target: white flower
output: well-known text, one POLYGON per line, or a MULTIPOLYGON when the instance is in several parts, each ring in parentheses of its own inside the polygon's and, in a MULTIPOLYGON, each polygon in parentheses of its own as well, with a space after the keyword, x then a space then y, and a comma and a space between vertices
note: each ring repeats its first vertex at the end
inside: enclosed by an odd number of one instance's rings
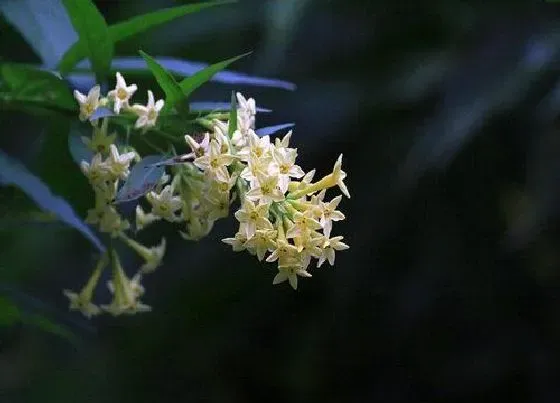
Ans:
POLYGON ((117 254, 113 250, 113 273, 112 278, 108 283, 108 288, 113 295, 113 299, 110 305, 104 305, 102 308, 113 315, 119 315, 124 313, 129 314, 140 312, 151 311, 150 307, 141 303, 138 299, 144 292, 144 288, 140 285, 141 278, 140 274, 135 275, 131 280, 127 277, 121 265, 117 254))
POLYGON ((220 147, 216 140, 210 140, 209 152, 197 158, 193 161, 194 165, 216 177, 220 177, 224 179, 229 177, 226 175, 227 167, 237 158, 230 154, 225 154, 221 152, 220 147))
POLYGON ((343 196, 339 195, 327 203, 321 202, 320 212, 321 211, 320 223, 323 229, 324 235, 329 238, 332 228, 332 221, 339 221, 345 218, 344 214, 336 209, 343 196))
POLYGON ((139 268, 142 273, 150 273, 154 271, 158 267, 161 265, 164 254, 165 256, 166 244, 166 239, 162 237, 162 240, 160 244, 154 247, 148 248, 146 254, 144 254, 145 263, 139 268))
POLYGON ((286 267, 279 267, 279 273, 274 277, 273 282, 274 285, 281 283, 287 280, 291 286, 295 291, 297 288, 298 280, 297 276, 307 277, 311 277, 311 274, 304 269, 300 267, 296 266, 290 266, 286 267))
POLYGON ((236 219, 241 223, 245 223, 246 234, 248 239, 252 238, 257 229, 268 229, 272 230, 274 228, 268 218, 268 214, 269 204, 256 204, 246 197, 242 208, 238 210, 235 214, 236 219))
POLYGON ((247 139, 248 141, 246 146, 237 153, 242 161, 248 161, 256 158, 258 159, 269 156, 272 146, 270 142, 270 137, 268 136, 259 137, 253 130, 250 130, 247 135, 247 139))
POLYGON ((274 175, 261 175, 257 175, 258 185, 247 192, 246 197, 252 200, 258 200, 264 204, 272 202, 282 202, 285 198, 283 193, 280 189, 278 185, 278 176, 274 175))
POLYGON ((290 182, 290 177, 295 178, 302 178, 305 174, 301 167, 295 164, 297 153, 295 150, 292 151, 286 148, 274 149, 274 156, 279 177, 278 184, 282 192, 284 193, 288 190, 288 186, 290 182))
POLYGON ((136 156, 135 152, 131 152, 120 154, 117 148, 114 144, 110 144, 110 155, 107 163, 112 175, 117 178, 124 179, 128 176, 129 172, 129 167, 130 163, 136 156))
POLYGON ((79 118, 82 122, 90 117, 91 117, 96 110, 100 104, 100 86, 96 85, 88 92, 87 96, 83 94, 76 90, 72 93, 79 104, 80 111, 79 118))
POLYGON ((154 102, 154 96, 151 90, 148 90, 148 102, 146 106, 136 104, 132 107, 135 112, 139 116, 135 124, 135 128, 139 128, 146 127, 144 128, 154 127, 156 123, 157 118, 160 112, 164 105, 164 100, 159 100, 156 102, 154 102))
POLYGON ((266 175, 270 174, 269 169, 272 158, 270 156, 265 158, 250 158, 247 164, 240 174, 241 178, 245 179, 249 183, 252 188, 258 186, 258 180, 257 178, 261 175, 266 175))
POLYGON ((245 242, 245 246, 250 253, 256 254, 259 261, 263 260, 266 252, 274 250, 275 242, 274 242, 277 237, 277 231, 273 229, 272 224, 270 229, 258 229, 252 237, 245 242))
POLYGON ((346 197, 350 198, 350 195, 348 189, 344 183, 343 182, 343 181, 347 175, 344 171, 341 170, 342 159, 342 155, 341 153, 335 164, 333 169, 333 173, 332 174, 334 183, 339 186, 339 187, 341 191, 346 197))
POLYGON ((99 228, 101 232, 108 233, 113 237, 117 237, 121 232, 126 230, 130 228, 130 225, 128 221, 123 219, 113 207, 107 204, 104 209, 103 215, 99 223, 99 228))
POLYGON ((101 310, 99 307, 91 302, 93 294, 103 270, 108 263, 107 254, 103 254, 100 259, 86 284, 78 294, 69 290, 63 290, 63 294, 70 299, 70 310, 80 310, 84 316, 91 319, 91 316, 99 314, 101 310))
POLYGON ((247 241, 247 238, 246 231, 243 227, 243 223, 240 227, 239 231, 237 232, 233 238, 226 238, 222 239, 222 243, 223 242, 231 246, 232 246, 233 251, 236 252, 242 251, 246 249, 245 245, 247 241))
POLYGON ((238 103, 238 108, 237 112, 238 120, 238 126, 242 127, 245 129, 252 128, 256 127, 255 126, 256 104, 253 98, 246 99, 241 93, 237 92, 236 96, 238 103))
POLYGON ((319 267, 327 260, 332 267, 335 261, 335 251, 345 250, 349 248, 349 246, 342 242, 343 236, 337 236, 324 241, 322 253, 317 263, 317 267, 319 267))
POLYGON ((173 195, 174 187, 170 185, 166 185, 159 195, 152 191, 145 196, 152 206, 152 213, 157 215, 168 221, 173 222, 177 221, 178 217, 174 213, 182 208, 183 203, 180 197, 173 195))
POLYGON ((192 153, 195 158, 200 157, 207 154, 209 150, 210 140, 210 135, 207 131, 204 136, 201 142, 197 142, 194 138, 189 135, 185 135, 185 140, 191 149, 192 153))
POLYGON ((114 90, 109 91, 108 96, 109 98, 114 99, 114 109, 115 113, 119 114, 121 108, 129 108, 129 100, 134 93, 137 89, 136 83, 129 86, 127 86, 125 81, 122 75, 118 71, 116 74, 116 86, 114 90))
POLYGON ((275 144, 276 148, 288 148, 290 139, 291 139, 292 134, 292 130, 290 130, 282 139, 276 138, 275 140, 275 144))
POLYGON ((108 176, 110 169, 106 163, 102 161, 102 157, 101 154, 96 154, 92 159, 91 163, 84 161, 80 162, 80 167, 82 171, 89 181, 93 186, 100 186, 109 179, 108 176))
POLYGON ((151 213, 145 213, 141 206, 137 204, 136 209, 136 217, 135 221, 136 229, 138 232, 150 224, 160 219, 160 217, 150 212, 151 213))

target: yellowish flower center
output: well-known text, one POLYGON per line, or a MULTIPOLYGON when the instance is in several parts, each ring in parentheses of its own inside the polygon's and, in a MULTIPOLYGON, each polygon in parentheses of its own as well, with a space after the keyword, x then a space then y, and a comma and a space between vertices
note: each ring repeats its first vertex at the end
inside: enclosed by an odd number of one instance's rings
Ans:
POLYGON ((149 120, 155 120, 157 117, 157 112, 154 108, 150 108, 147 115, 149 120))
POLYGON ((271 193, 272 191, 272 189, 270 185, 266 184, 265 185, 261 185, 261 191, 263 195, 267 195, 271 193))
POLYGON ((281 174, 288 174, 290 168, 289 166, 285 164, 281 164, 279 169, 281 174))
POLYGON ((210 166, 215 169, 219 167, 219 163, 218 158, 212 158, 210 162, 210 166))
POLYGON ((123 101, 126 100, 128 95, 125 89, 121 88, 118 88, 117 92, 117 96, 119 99, 123 101))
POLYGON ((258 213, 256 211, 252 211, 254 212, 251 212, 249 216, 252 221, 256 221, 258 217, 258 213))
POLYGON ((84 106, 84 111, 86 115, 92 115, 95 109, 93 104, 91 103, 86 103, 84 106))

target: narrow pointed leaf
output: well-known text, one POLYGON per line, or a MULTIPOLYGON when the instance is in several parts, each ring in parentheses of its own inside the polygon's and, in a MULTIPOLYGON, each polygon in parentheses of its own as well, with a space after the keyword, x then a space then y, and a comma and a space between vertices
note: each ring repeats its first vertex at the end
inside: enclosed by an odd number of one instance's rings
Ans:
POLYGON ((146 62, 148 67, 154 76, 159 85, 166 95, 164 110, 169 110, 181 101, 185 96, 181 88, 172 75, 153 58, 145 52, 141 51, 139 52, 146 62))
POLYGON ((197 72, 190 77, 186 78, 179 83, 185 97, 188 98, 195 90, 208 81, 217 73, 224 69, 232 63, 242 58, 251 53, 252 52, 247 52, 247 53, 213 64, 197 72))
POLYGON ((157 166, 158 163, 165 159, 165 157, 160 155, 151 155, 145 157, 139 162, 134 165, 126 181, 118 193, 115 202, 120 203, 135 200, 152 190, 157 184, 163 175, 165 170, 163 166, 157 166))
POLYGON ((293 123, 286 123, 288 124, 283 124, 272 126, 262 128, 258 129, 255 131, 257 135, 262 136, 271 135, 279 131, 290 128, 295 126, 295 124, 293 123))
MULTIPOLYGON (((90 60, 99 82, 103 81, 109 72, 114 50, 113 42, 110 37, 107 25, 103 16, 96 7, 91 0, 62 0, 65 7, 69 15, 73 26, 80 38, 80 42, 83 43, 85 54, 90 60)), ((66 74, 71 68, 71 67, 58 65, 61 73, 66 74)))
MULTIPOLYGON (((215 6, 228 4, 236 2, 236 0, 220 0, 186 5, 163 9, 133 17, 125 21, 114 24, 108 27, 108 32, 113 45, 120 41, 124 40, 185 15, 197 12, 215 6)), ((87 49, 83 41, 81 40, 72 45, 70 49, 63 55, 58 66, 59 70, 67 72, 72 70, 76 65, 79 62, 87 56, 87 49)))
MULTIPOLYGON (((231 102, 222 102, 200 101, 192 102, 189 104, 190 110, 195 111, 211 112, 212 111, 229 111, 231 106, 231 102)), ((273 111, 267 108, 260 107, 256 107, 257 112, 261 112, 268 113, 273 111)))
POLYGON ((51 193, 50 189, 38 178, 30 172, 18 161, 13 159, 0 150, 0 184, 7 185, 15 185, 24 192, 36 203, 44 210, 55 214, 64 222, 78 230, 94 244, 100 251, 104 251, 104 247, 87 225, 83 223, 73 210, 71 206, 63 199, 51 193))
MULTIPOLYGON (((291 91, 296 90, 296 85, 290 82, 278 79, 253 76, 244 73, 225 70, 217 73, 209 80, 211 81, 235 85, 238 86, 242 85, 263 87, 278 88, 291 91)), ((207 67, 207 63, 191 61, 169 57, 161 57, 156 57, 157 62, 165 68, 171 73, 177 76, 188 77, 193 75, 207 67)), ((143 58, 134 56, 113 58, 111 69, 112 73, 119 71, 124 74, 131 72, 138 74, 147 73, 146 64, 143 58)), ((86 59, 78 65, 79 70, 67 76, 67 79, 72 82, 73 86, 83 91, 89 90, 95 83, 92 75, 89 71, 90 65, 86 59)))

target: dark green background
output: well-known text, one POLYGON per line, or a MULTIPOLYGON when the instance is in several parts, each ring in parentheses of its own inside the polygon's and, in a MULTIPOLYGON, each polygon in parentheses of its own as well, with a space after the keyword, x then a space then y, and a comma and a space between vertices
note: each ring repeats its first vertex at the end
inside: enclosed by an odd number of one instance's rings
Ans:
MULTIPOLYGON (((120 318, 102 317, 88 322, 68 312, 61 288, 77 288, 86 279, 95 257, 90 245, 76 232, 59 225, 21 224, 16 214, 32 206, 15 189, 1 189, 0 280, 23 311, 44 315, 74 332, 74 343, 23 324, 0 330, 0 402, 243 402, 258 401, 496 402, 499 397, 514 402, 559 402, 560 289, 559 218, 560 140, 558 131, 560 46, 558 6, 501 2, 475 7, 456 0, 443 0, 415 6, 386 1, 241 0, 238 5, 214 9, 185 18, 117 46, 117 55, 134 55, 139 47, 154 56, 173 56, 212 63, 252 49, 254 54, 234 65, 237 71, 289 80, 298 85, 297 92, 211 83, 196 92, 192 100, 228 100, 231 90, 239 90, 275 112, 258 116, 258 126, 293 121, 297 124, 293 138, 303 169, 327 173, 342 152, 352 198, 340 204, 348 219, 333 229, 352 247, 336 256, 336 267, 322 266, 294 292, 286 284, 271 286, 275 266, 260 264, 246 253, 235 253, 219 241, 235 232, 233 219, 219 222, 209 237, 198 243, 183 242, 167 225, 155 225, 141 240, 153 244, 164 234, 170 242, 164 266, 144 281, 152 313, 120 318)), ((72 201, 81 215, 93 201, 87 184, 67 153, 64 128, 45 120, 7 112, 0 113, 0 148, 23 160, 56 191, 72 201)), ((145 0, 97 3, 109 23, 177 3, 145 0)), ((1 58, 25 62, 37 61, 21 37, 1 21, 1 58)), ((130 274, 138 262, 129 254, 124 260, 130 274)), ((140 88, 155 87, 154 81, 137 79, 140 88)), ((99 298, 110 297, 101 289, 99 298)))

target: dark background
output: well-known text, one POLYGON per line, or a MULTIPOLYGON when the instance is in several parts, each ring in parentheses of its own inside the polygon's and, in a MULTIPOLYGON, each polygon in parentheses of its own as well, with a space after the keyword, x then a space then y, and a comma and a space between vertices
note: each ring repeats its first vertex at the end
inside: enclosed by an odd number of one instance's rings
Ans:
MULTIPOLYGON (((232 89, 239 90, 275 112, 257 116, 257 126, 293 121, 297 124, 293 138, 304 170, 316 167, 320 175, 327 173, 341 152, 352 198, 339 205, 348 218, 334 227, 333 234, 344 236, 351 249, 337 254, 335 267, 322 266, 294 292, 285 284, 273 287, 274 265, 263 265, 246 253, 234 253, 219 240, 235 232, 235 219, 221 220, 207 238, 197 243, 184 242, 166 225, 156 225, 140 239, 151 244, 166 234, 169 244, 164 266, 145 281, 151 313, 125 317, 100 317, 89 322, 67 311, 61 288, 77 288, 85 280, 96 256, 81 235, 60 225, 16 225, 10 220, 27 199, 13 189, 2 190, 3 224, 0 233, 0 280, 24 309, 42 314, 72 330, 74 342, 21 324, 0 331, 0 402, 140 402, 179 401, 242 402, 258 401, 497 402, 559 402, 560 290, 559 216, 560 142, 557 117, 560 106, 560 4, 496 2, 475 7, 458 0, 443 0, 415 6, 389 1, 243 0, 236 4, 186 17, 117 47, 118 55, 134 55, 140 47, 155 56, 173 56, 212 63, 252 49, 255 53, 235 65, 234 70, 292 81, 299 87, 294 91, 210 83, 195 93, 194 100, 227 100, 232 89)), ((58 155, 42 156, 40 137, 53 128, 19 113, 0 113, 1 147, 35 167, 38 174, 83 213, 92 202, 83 178, 63 148, 58 155)), ((109 23, 177 3, 145 0, 97 3, 109 23)), ((2 58, 24 62, 38 61, 22 39, 2 19, 2 58)), ((138 262, 131 256, 124 261, 130 272, 138 262)), ((137 82, 141 88, 155 87, 154 81, 137 82)))

